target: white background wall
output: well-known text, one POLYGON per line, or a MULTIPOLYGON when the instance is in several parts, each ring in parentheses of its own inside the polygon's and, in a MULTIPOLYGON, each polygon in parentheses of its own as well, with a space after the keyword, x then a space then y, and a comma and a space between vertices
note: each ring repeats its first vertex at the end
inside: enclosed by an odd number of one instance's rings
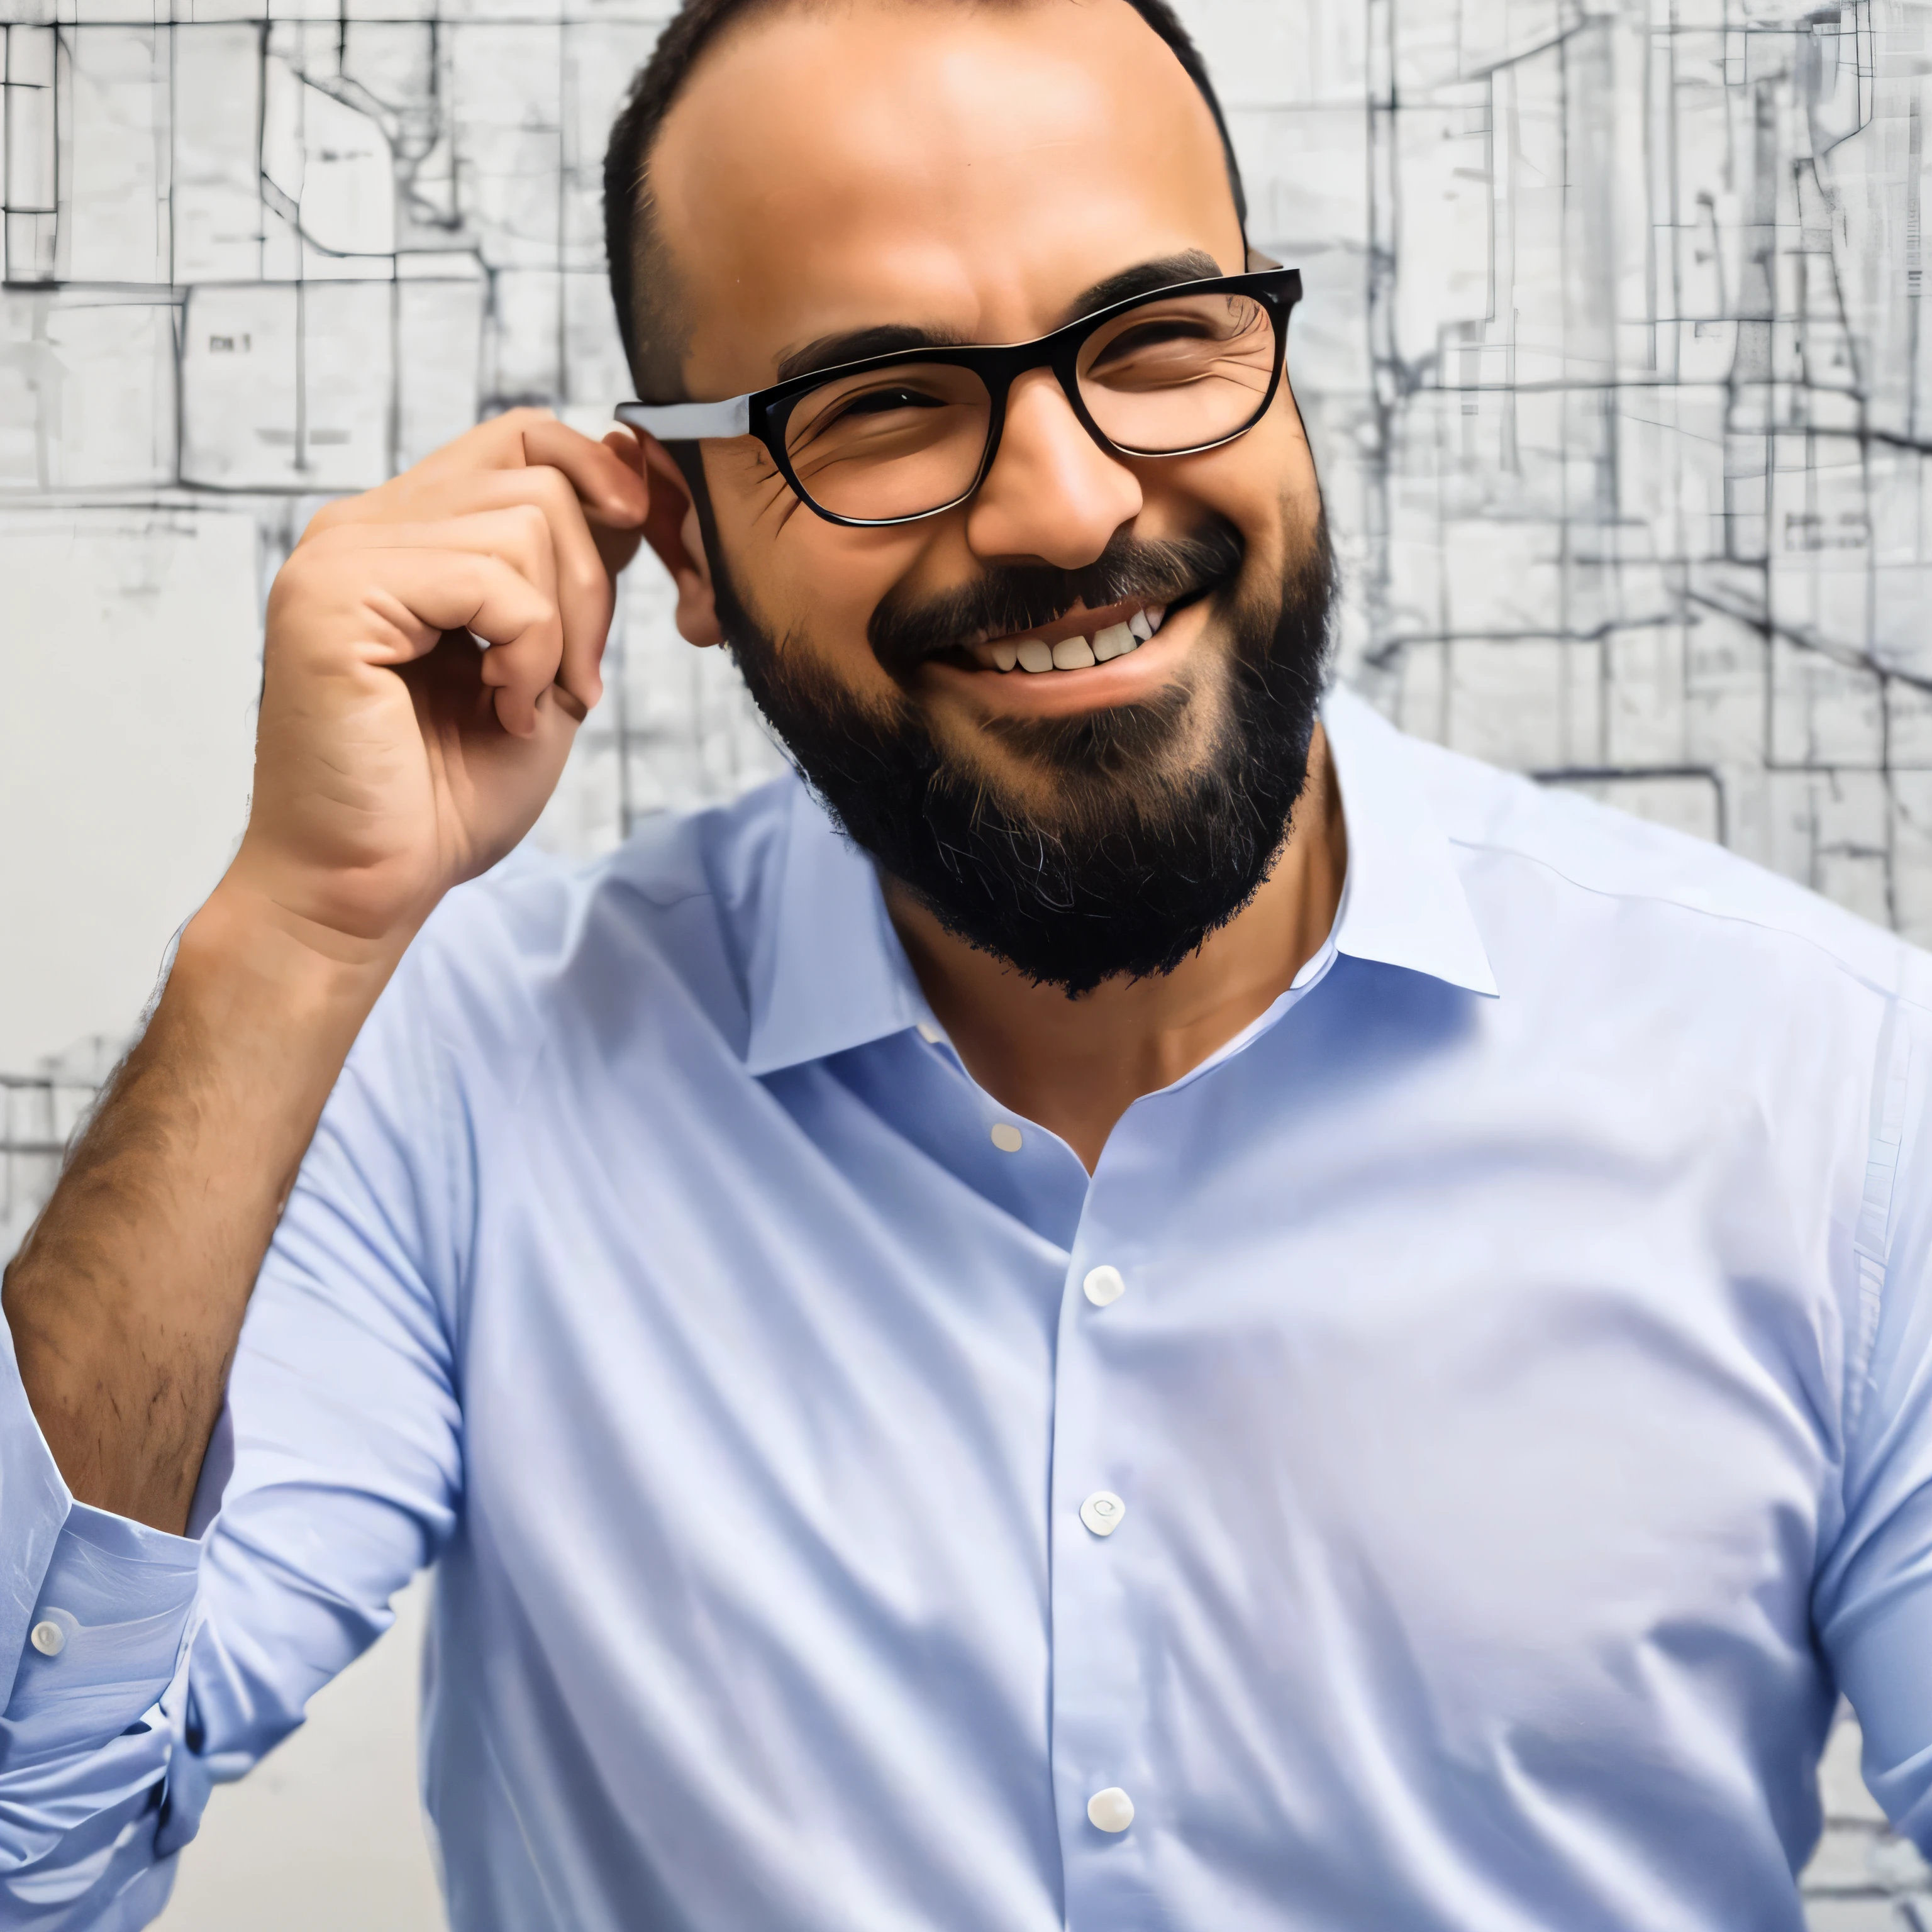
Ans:
POLYGON ((0 1070, 26 1070, 44 1055, 97 1034, 124 1036, 149 994, 166 939, 218 875, 246 812, 259 665, 255 522, 248 515, 197 508, 171 513, 77 507, 58 520, 9 514, 0 500, 0 647, 4 650, 0 750, 0 1070))

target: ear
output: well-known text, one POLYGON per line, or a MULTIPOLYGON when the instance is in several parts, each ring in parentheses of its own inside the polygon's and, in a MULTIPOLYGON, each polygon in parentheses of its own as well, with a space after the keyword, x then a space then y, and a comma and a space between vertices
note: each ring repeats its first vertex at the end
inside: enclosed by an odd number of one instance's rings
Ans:
POLYGON ((644 527, 644 537, 674 580, 677 592, 676 622, 680 634, 690 644, 701 647, 721 645, 724 639, 718 617, 712 578, 697 512, 683 475, 669 454, 656 440, 645 434, 639 437, 650 494, 649 508, 644 527))

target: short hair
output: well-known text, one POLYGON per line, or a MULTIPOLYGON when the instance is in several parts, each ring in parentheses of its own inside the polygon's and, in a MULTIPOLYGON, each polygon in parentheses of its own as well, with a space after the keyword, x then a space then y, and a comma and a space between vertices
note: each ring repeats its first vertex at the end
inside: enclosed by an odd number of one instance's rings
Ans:
MULTIPOLYGON (((761 10, 774 10, 788 0, 684 0, 632 82, 626 101, 614 125, 604 161, 604 225, 608 272, 622 346, 639 394, 660 401, 680 400, 683 334, 668 281, 668 266, 655 235, 648 160, 664 120, 704 51, 732 22, 761 10)), ((1206 102, 1221 140, 1234 207, 1245 233, 1247 207, 1237 160, 1223 112, 1199 52, 1168 0, 1125 0, 1171 50, 1206 102)))

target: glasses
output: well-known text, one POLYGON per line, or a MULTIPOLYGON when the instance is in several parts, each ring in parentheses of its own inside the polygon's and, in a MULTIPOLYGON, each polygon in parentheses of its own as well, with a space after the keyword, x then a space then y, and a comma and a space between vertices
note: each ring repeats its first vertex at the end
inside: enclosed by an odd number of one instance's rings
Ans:
POLYGON ((984 481, 998 452, 1012 383, 1032 369, 1051 368, 1082 427, 1110 455, 1138 459, 1196 454, 1232 442, 1260 421, 1280 386, 1289 316, 1303 293, 1298 270, 1279 268, 1181 284, 1112 304, 1036 340, 1018 345, 925 347, 869 357, 720 402, 656 405, 628 401, 615 411, 618 420, 667 442, 752 435, 761 441, 783 478, 808 507, 832 524, 865 528, 907 523, 942 514, 967 500, 984 481))

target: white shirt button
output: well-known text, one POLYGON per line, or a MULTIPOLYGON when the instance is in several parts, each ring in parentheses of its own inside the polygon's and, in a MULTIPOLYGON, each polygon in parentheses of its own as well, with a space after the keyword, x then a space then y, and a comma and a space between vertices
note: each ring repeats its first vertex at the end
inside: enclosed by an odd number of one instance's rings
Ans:
POLYGON ((29 1634, 29 1640, 34 1648, 41 1654, 50 1658, 58 1655, 64 1649, 67 1640, 65 1632, 59 1624, 51 1620, 44 1620, 33 1625, 29 1634))
POLYGON ((990 1131, 992 1144, 1002 1152, 1010 1154, 1019 1152, 1024 1142, 1020 1130, 1009 1123, 1001 1122, 994 1125, 990 1131))
POLYGON ((928 1022, 922 1021, 917 1023, 916 1030, 922 1039, 928 1044, 936 1046, 944 1042, 945 1036, 938 1027, 928 1022))
POLYGON ((1106 1307, 1119 1299, 1126 1292, 1126 1283, 1118 1270, 1110 1265, 1102 1264, 1092 1269, 1085 1275, 1083 1286, 1087 1299, 1096 1307, 1106 1307))
POLYGON ((1112 1786, 1096 1792, 1089 1799, 1087 1808, 1090 1821, 1101 1831, 1114 1834, 1126 1831, 1133 1822, 1136 1808, 1128 1793, 1122 1787, 1112 1786))
POLYGON ((1085 1526, 1096 1535, 1105 1537, 1112 1534, 1124 1518, 1125 1505, 1122 1499, 1112 1491, 1100 1490, 1088 1496, 1080 1506, 1080 1516, 1085 1526))

